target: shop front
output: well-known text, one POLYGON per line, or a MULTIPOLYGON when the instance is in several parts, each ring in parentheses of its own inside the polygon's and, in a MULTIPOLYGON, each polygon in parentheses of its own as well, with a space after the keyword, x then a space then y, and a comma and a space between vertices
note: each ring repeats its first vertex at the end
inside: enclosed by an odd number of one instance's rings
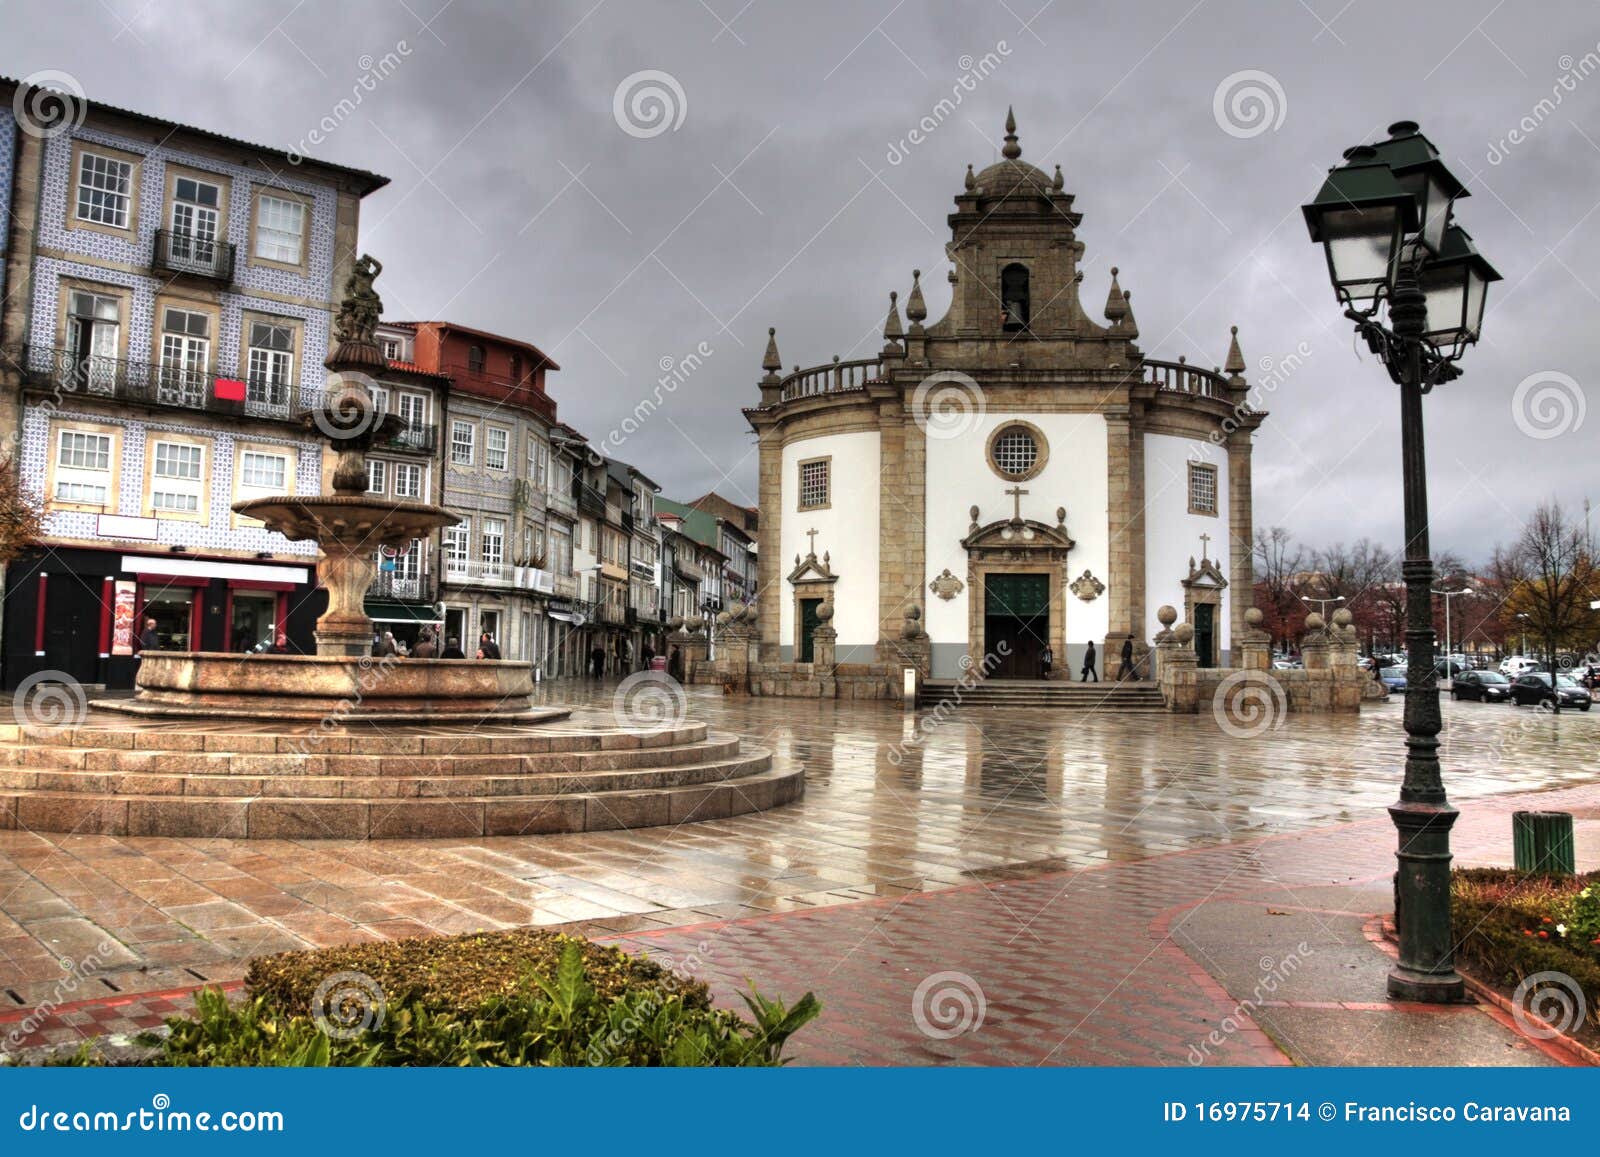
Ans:
POLYGON ((292 652, 314 653, 314 625, 327 599, 316 587, 314 566, 212 559, 184 553, 134 554, 111 550, 64 548, 26 553, 9 567, 3 640, 4 686, 12 690, 32 674, 49 671, 82 684, 115 690, 132 688, 142 639, 152 622, 159 649, 245 652, 266 650, 283 633, 292 652))

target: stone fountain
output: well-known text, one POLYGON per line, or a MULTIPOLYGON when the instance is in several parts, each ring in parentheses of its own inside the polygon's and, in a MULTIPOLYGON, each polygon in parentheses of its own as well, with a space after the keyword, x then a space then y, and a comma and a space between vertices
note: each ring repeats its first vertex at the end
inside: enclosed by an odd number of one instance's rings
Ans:
POLYGON ((635 675, 618 688, 609 710, 534 706, 529 664, 511 661, 375 658, 363 602, 379 549, 422 538, 456 520, 445 509, 424 503, 376 501, 366 495, 367 450, 392 432, 393 419, 375 413, 368 375, 387 366, 373 336, 381 306, 372 285, 379 263, 363 256, 345 288, 326 402, 298 417, 328 441, 337 459, 329 495, 267 497, 237 504, 234 509, 289 537, 319 544, 318 576, 329 602, 317 625, 314 656, 150 651, 142 655, 134 698, 103 701, 67 720, 31 719, 24 708, 15 723, 0 725, 0 828, 124 836, 294 839, 463 838, 605 831, 728 817, 787 804, 803 792, 803 769, 687 718, 688 696, 666 675, 635 675))
POLYGON ((349 277, 336 324, 338 345, 325 361, 330 383, 320 405, 297 415, 304 427, 329 443, 336 457, 330 495, 273 496, 236 503, 232 509, 293 540, 316 540, 320 550, 316 573, 329 605, 317 623, 315 656, 174 652, 147 652, 141 659, 135 698, 103 705, 137 714, 317 718, 456 721, 483 719, 534 721, 566 714, 530 706, 531 674, 528 664, 494 660, 375 660, 372 656, 372 624, 364 608, 365 595, 377 572, 376 554, 381 548, 402 546, 460 520, 442 507, 421 502, 376 499, 368 495, 367 451, 403 428, 401 417, 376 411, 371 385, 388 364, 374 337, 382 305, 373 285, 382 265, 364 254, 349 277))

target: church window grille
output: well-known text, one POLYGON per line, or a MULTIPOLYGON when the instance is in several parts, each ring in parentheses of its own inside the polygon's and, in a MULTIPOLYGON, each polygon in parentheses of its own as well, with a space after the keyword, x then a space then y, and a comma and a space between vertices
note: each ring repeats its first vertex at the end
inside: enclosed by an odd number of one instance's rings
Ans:
POLYGON ((799 508, 805 509, 829 506, 830 498, 830 459, 818 459, 799 463, 799 508))
POLYGON ((1031 431, 1021 426, 1013 426, 1003 431, 994 441, 992 448, 993 463, 998 472, 1008 477, 1019 478, 1027 476, 1033 469, 1039 457, 1039 445, 1031 431))
POLYGON ((1188 473, 1189 509, 1191 513, 1215 515, 1218 509, 1217 496, 1217 471, 1216 466, 1190 463, 1188 473))

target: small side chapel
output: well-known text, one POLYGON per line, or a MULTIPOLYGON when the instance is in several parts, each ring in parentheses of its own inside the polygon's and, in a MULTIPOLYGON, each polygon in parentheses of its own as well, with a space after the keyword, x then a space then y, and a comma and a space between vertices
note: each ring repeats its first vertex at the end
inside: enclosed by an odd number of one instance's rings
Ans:
POLYGON ((874 357, 782 371, 775 331, 769 331, 758 405, 743 411, 760 440, 758 651, 763 662, 810 663, 821 630, 839 664, 893 663, 895 640, 926 637, 933 677, 1039 678, 1047 645, 1057 678, 1076 677, 1088 642, 1096 643, 1101 675, 1115 674, 1125 639, 1142 659, 1158 631, 1157 608, 1170 603, 1192 627, 1200 666, 1227 666, 1234 640, 1243 638, 1252 589, 1251 448, 1266 413, 1252 409, 1236 328, 1218 369, 1147 358, 1137 344, 1140 329, 1114 266, 1100 322, 1082 306, 1080 220, 1058 165, 1052 175, 1024 161, 1014 118, 1008 113, 1001 160, 977 173, 969 166, 949 218, 950 299, 945 316, 931 324, 920 271, 913 271, 902 322, 897 293, 890 292, 882 351, 874 357))

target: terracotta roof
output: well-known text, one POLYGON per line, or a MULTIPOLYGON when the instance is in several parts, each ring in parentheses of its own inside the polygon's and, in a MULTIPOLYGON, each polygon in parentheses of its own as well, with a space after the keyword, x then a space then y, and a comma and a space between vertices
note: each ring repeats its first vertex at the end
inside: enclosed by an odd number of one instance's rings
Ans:
POLYGON ((451 380, 449 375, 427 369, 413 362, 390 359, 388 365, 390 369, 419 375, 432 377, 447 381, 451 380))
POLYGON ((439 320, 421 320, 386 323, 410 328, 414 330, 421 326, 430 326, 449 331, 476 336, 489 340, 522 348, 532 352, 547 369, 559 370, 560 366, 536 346, 529 342, 452 322, 439 320))

